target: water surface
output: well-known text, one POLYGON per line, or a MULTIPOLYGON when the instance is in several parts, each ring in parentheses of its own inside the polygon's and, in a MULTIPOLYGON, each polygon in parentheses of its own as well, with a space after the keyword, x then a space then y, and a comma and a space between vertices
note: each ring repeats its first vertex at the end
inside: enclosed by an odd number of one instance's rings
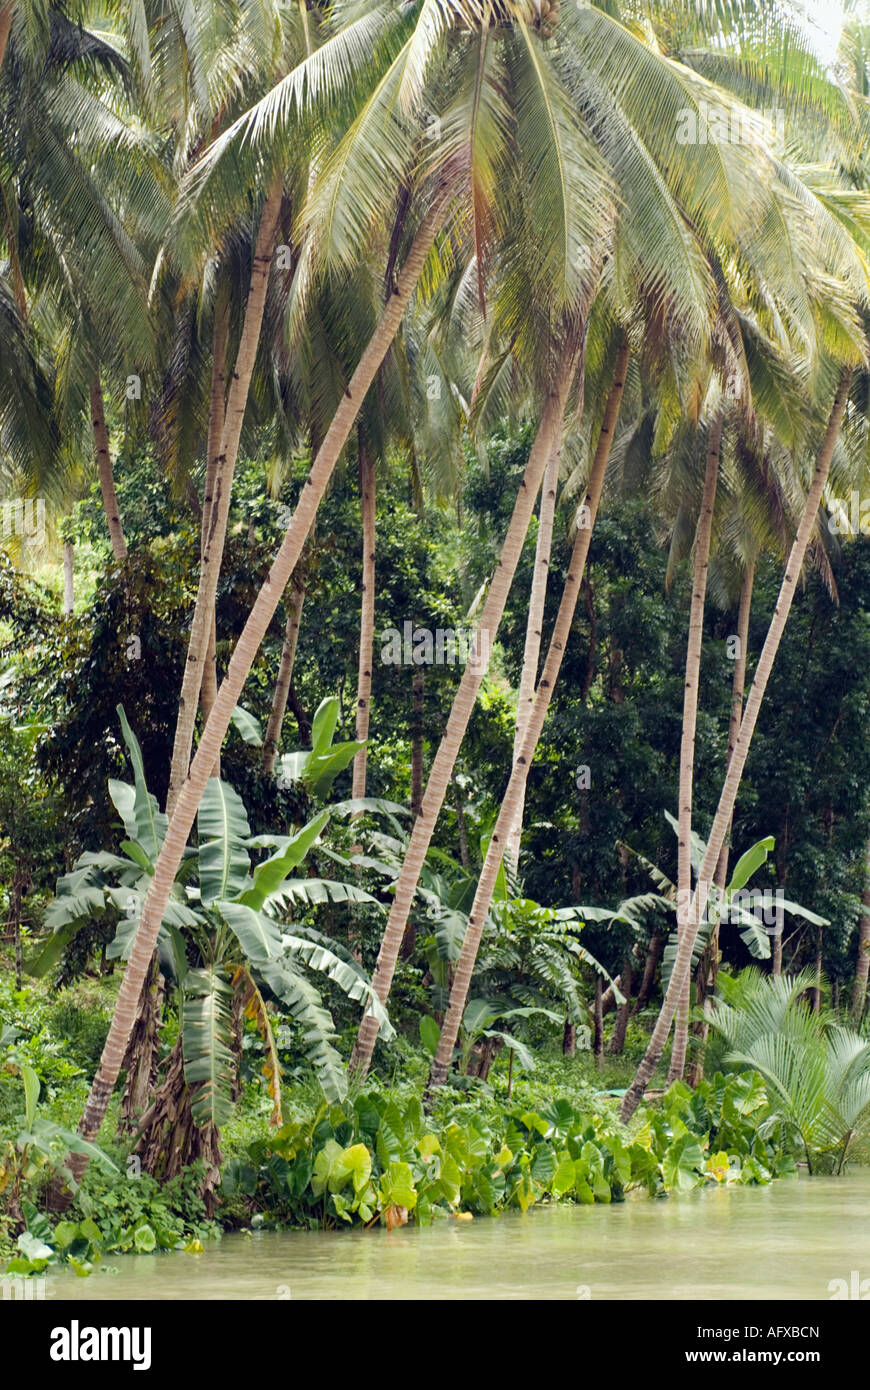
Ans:
POLYGON ((105 1258, 118 1274, 96 1273, 86 1280, 64 1272, 49 1279, 48 1296, 88 1300, 269 1299, 317 1300, 378 1299, 561 1300, 592 1299, 767 1299, 829 1300, 831 1280, 870 1279, 870 1170, 860 1169, 847 1177, 781 1180, 765 1188, 711 1188, 660 1201, 634 1195, 622 1204, 587 1206, 555 1205, 469 1221, 442 1219, 428 1227, 365 1231, 232 1234, 206 1246, 204 1254, 169 1253, 105 1258))

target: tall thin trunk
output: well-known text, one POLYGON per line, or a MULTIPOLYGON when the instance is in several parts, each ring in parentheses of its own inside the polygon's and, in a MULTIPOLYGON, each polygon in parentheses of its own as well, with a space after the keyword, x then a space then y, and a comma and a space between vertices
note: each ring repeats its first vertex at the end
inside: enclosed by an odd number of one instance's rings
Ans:
MULTIPOLYGON (((565 407, 577 364, 577 353, 568 351, 563 358, 559 378, 547 400, 525 470, 498 565, 493 576, 477 635, 477 660, 468 662, 463 672, 446 727, 430 771, 421 812, 415 821, 397 884, 373 977, 374 988, 382 1002, 387 999, 421 871, 460 747, 488 661, 490 649, 499 625, 556 432, 561 430, 565 407)), ((368 1013, 362 1020, 349 1065, 352 1071, 363 1077, 369 1067, 378 1029, 377 1021, 368 1013)))
POLYGON ((624 997, 624 1003, 618 1006, 614 1027, 609 1048, 610 1055, 621 1055, 624 1049, 628 1023, 631 1012, 632 966, 631 952, 626 952, 623 961, 623 966, 621 976, 621 987, 624 997))
MULTIPOLYGON (((361 499, 362 539, 362 591, 356 715, 356 740, 367 740, 369 735, 373 658, 375 603, 376 493, 376 475, 375 464, 361 428, 359 434, 359 483, 361 499)), ((364 797, 366 793, 367 745, 356 754, 353 764, 352 797, 364 797)))
POLYGON ((862 909, 860 918, 856 967, 851 1004, 851 1012, 854 1025, 858 1027, 863 1017, 867 995, 868 981, 870 974, 870 845, 867 847, 865 872, 867 876, 862 896, 862 909))
POLYGON ((72 542, 64 541, 63 548, 64 598, 64 616, 69 617, 73 616, 74 610, 74 547, 72 542))
POLYGON ((593 1017, 593 1053, 597 1067, 600 1071, 603 1067, 604 1049, 603 1016, 602 1002, 603 990, 602 976, 596 973, 594 988, 593 1017))
POLYGON ((624 1121, 629 1119, 639 1104, 663 1050, 690 965, 699 923, 699 908, 706 901, 707 887, 719 858, 733 811, 756 721, 793 599, 809 540, 815 525, 834 449, 846 407, 852 372, 847 367, 842 374, 833 404, 813 479, 786 567, 780 592, 760 657, 730 764, 726 774, 703 861, 698 876, 698 884, 687 915, 687 929, 679 943, 671 979, 645 1055, 624 1098, 620 1113, 624 1121))
POLYGON ((411 747, 410 769, 411 773, 410 804, 411 814, 416 818, 422 814, 423 791, 424 702, 425 684, 424 670, 420 668, 414 671, 412 682, 411 747))
MULTIPOLYGON (((686 657, 680 764, 678 812, 678 910, 677 925, 678 935, 686 931, 685 914, 691 895, 691 841, 695 744, 705 602, 716 492, 718 479, 723 418, 719 415, 711 426, 700 512, 697 523, 694 548, 692 593, 686 657)), ((669 1084, 683 1075, 687 1046, 691 978, 687 976, 677 1011, 673 1050, 668 1079, 669 1084)))
MULTIPOLYGON (((559 608, 520 754, 514 763, 478 883, 455 973, 449 1001, 428 1083, 430 1091, 444 1084, 459 1028, 465 1009, 476 957, 504 852, 506 835, 515 813, 518 791, 526 782, 558 675, 574 617, 616 423, 622 399, 629 351, 628 343, 624 340, 620 346, 586 492, 584 517, 590 522, 577 531, 559 608)), ((600 1012, 602 992, 596 991, 597 1006, 600 1012)))
POLYGON ((634 1004, 633 1015, 638 1014, 646 1005, 652 994, 655 981, 658 964, 663 953, 666 937, 664 932, 654 931, 650 939, 640 987, 634 1004))
POLYGON ((454 787, 455 808, 457 821, 457 830, 459 846, 460 862, 463 868, 467 870, 470 866, 470 860, 467 830, 465 818, 463 791, 456 780, 454 775, 452 779, 454 787))
MULTIPOLYGON (((224 300, 216 305, 213 333, 213 350, 206 460, 206 470, 201 521, 200 563, 202 564, 210 529, 225 413, 226 383, 226 350, 229 314, 228 304, 224 300)), ((217 694, 216 641, 216 603, 212 609, 200 691, 200 701, 203 725, 207 722, 217 694)), ((214 777, 220 777, 220 758, 217 757, 213 771, 214 777)))
MULTIPOLYGON (((452 198, 452 188, 444 185, 432 200, 374 332, 359 361, 315 459, 292 520, 237 643, 188 775, 181 789, 149 887, 102 1055, 79 1126, 83 1136, 94 1138, 99 1132, 135 1019, 139 996, 194 817, 256 654, 297 561, 325 491, 364 398, 390 346, 452 198)), ((86 1156, 72 1155, 70 1161, 80 1173, 86 1165, 86 1156)))
MULTIPOLYGON (((534 700, 540 655, 555 514, 561 447, 558 439, 551 453, 543 480, 536 549, 518 697, 513 754, 514 761, 518 757, 534 700)), ((524 788, 518 803, 516 818, 508 834, 506 849, 507 860, 514 868, 518 867, 525 799, 524 788)))
POLYGON ((262 212, 254 253, 242 334, 225 409, 219 452, 214 469, 214 497, 209 509, 201 561, 199 582, 178 709, 166 808, 171 815, 188 772, 197 707, 207 652, 229 513, 233 478, 243 420, 258 346, 282 197, 282 183, 279 175, 269 188, 262 212))
MULTIPOLYGON (((754 560, 750 560, 745 567, 739 598, 737 629, 738 646, 733 674, 726 770, 730 764, 742 720, 749 624, 755 565, 754 560)), ((715 991, 718 973, 720 953, 719 948, 720 924, 718 919, 713 928, 709 944, 701 959, 696 978, 699 1009, 703 1006, 707 996, 715 991)), ((703 1077, 703 1047, 709 1034, 709 1024, 704 1021, 693 1025, 693 1031, 698 1039, 698 1050, 692 1063, 689 1084, 695 1087, 703 1077)), ((728 879, 730 820, 713 880, 720 893, 724 891, 728 879)))
POLYGON ((280 744, 284 719, 290 692, 306 591, 306 575, 302 565, 297 565, 291 580, 289 597, 287 601, 287 616, 278 673, 264 742, 263 769, 267 775, 272 775, 280 744))
POLYGON ((90 394, 91 414, 99 480, 111 544, 116 562, 121 563, 126 559, 127 549, 121 522, 109 449, 109 440, 100 380, 98 374, 91 383, 90 394))
POLYGON ((8 40, 14 8, 14 0, 7 0, 9 2, 0 9, 0 64, 1 66, 4 58, 8 40))

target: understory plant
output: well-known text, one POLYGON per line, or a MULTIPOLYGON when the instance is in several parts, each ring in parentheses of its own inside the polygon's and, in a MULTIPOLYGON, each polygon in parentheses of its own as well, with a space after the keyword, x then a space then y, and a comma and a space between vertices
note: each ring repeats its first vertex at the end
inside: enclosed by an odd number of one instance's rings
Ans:
POLYGON ((766 976, 750 967, 735 979, 720 978, 721 993, 709 1010, 710 1025, 728 1044, 726 1060, 730 1065, 750 1068, 764 1078, 771 1111, 771 1123, 777 1121, 799 1139, 810 1173, 843 1171, 851 1143, 870 1132, 870 1041, 827 1014, 811 1010, 806 994, 819 984, 817 975, 807 971, 791 976, 766 976))
POLYGON ((473 1105, 440 1098, 433 1113, 425 1114, 418 1096, 400 1098, 371 1088, 338 1105, 323 1104, 315 1112, 249 1144, 224 1170, 222 1193, 239 1219, 307 1227, 335 1227, 380 1222, 389 1227, 443 1217, 492 1214, 511 1207, 524 1211, 540 1201, 566 1200, 584 1204, 618 1202, 633 1188, 659 1196, 713 1183, 762 1184, 795 1170, 784 1126, 771 1112, 763 1082, 756 1075, 717 1075, 693 1092, 680 1082, 669 1090, 658 1106, 645 1108, 627 1131, 619 1124, 609 1102, 591 1101, 588 1107, 560 1098, 539 1109, 491 1109, 477 1097, 473 1105))

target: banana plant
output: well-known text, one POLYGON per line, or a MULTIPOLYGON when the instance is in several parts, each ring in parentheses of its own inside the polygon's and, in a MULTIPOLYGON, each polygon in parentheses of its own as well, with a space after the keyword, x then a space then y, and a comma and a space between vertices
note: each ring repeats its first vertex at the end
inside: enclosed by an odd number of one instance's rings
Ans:
POLYGON ((340 715, 340 705, 337 697, 327 697, 320 704, 312 719, 310 750, 296 750, 284 754, 277 760, 276 773, 279 787, 287 789, 296 781, 301 781, 309 792, 319 799, 326 796, 334 780, 353 760, 357 753, 363 749, 366 741, 350 740, 333 744, 333 739, 340 715))
MULTIPOLYGON (((342 1099, 346 1089, 344 1065, 334 1045, 335 1025, 310 975, 323 975, 377 1018, 384 1036, 394 1035, 388 1017, 363 970, 349 951, 314 928, 281 920, 289 903, 310 907, 322 902, 379 904, 371 894, 347 882, 295 876, 310 849, 316 844, 332 815, 348 814, 353 802, 325 808, 291 835, 252 835, 243 801, 231 786, 215 777, 209 781, 198 812, 197 845, 186 848, 157 938, 160 967, 176 988, 180 1015, 185 1079, 197 1087, 193 1107, 194 1120, 220 1127, 228 1120, 239 1058, 233 1035, 233 1005, 257 1027, 265 1047, 264 1073, 274 1103, 273 1120, 281 1121, 280 1066, 273 1017, 293 1019, 301 1028, 306 1055, 328 1100, 342 1099)), ((134 784, 110 780, 108 790, 126 831, 119 853, 85 853, 58 883, 57 893, 45 916, 54 933, 30 971, 41 976, 54 964, 73 936, 95 916, 115 908, 123 914, 106 955, 125 960, 131 948, 168 821, 147 788, 140 747, 119 705, 119 719, 134 771, 134 784)))
MULTIPOLYGON (((619 1003, 622 997, 604 966, 580 943, 579 935, 585 925, 584 909, 577 907, 549 908, 523 896, 514 871, 502 863, 473 977, 475 996, 465 1008, 459 1046, 459 1065, 464 1072, 475 1043, 486 1038, 510 1047, 518 1064, 531 1070, 530 1055, 520 1040, 491 1026, 499 1019, 524 1019, 537 1012, 556 1023, 586 1024, 589 1012, 581 994, 581 966, 589 966, 613 986, 619 1003)), ((431 849, 417 890, 425 905, 432 932, 422 941, 433 982, 433 1005, 443 1010, 449 990, 450 967, 460 952, 476 890, 476 878, 439 849, 431 849)), ((481 837, 482 858, 486 853, 489 836, 481 837)))
MULTIPOLYGON (((775 845, 774 836, 766 836, 754 843, 736 861, 728 884, 722 890, 712 883, 707 885, 706 910, 695 941, 691 969, 695 970, 717 924, 731 923, 742 927, 741 938, 754 959, 768 959, 771 955, 769 932, 758 915, 761 911, 768 917, 771 903, 770 889, 747 889, 748 882, 767 860, 775 845)), ((675 914, 678 906, 676 886, 663 871, 629 846, 621 846, 643 865, 658 890, 657 895, 647 895, 675 914)), ((830 922, 794 901, 786 898, 777 889, 775 910, 801 918, 817 926, 829 926, 830 922)), ((667 988, 677 951, 677 933, 675 927, 670 934, 662 957, 662 984, 667 988)), ((702 837, 693 831, 691 838, 691 865, 694 876, 700 871, 707 847, 702 837)), ((669 824, 678 834, 678 823, 670 813, 664 812, 669 824)))

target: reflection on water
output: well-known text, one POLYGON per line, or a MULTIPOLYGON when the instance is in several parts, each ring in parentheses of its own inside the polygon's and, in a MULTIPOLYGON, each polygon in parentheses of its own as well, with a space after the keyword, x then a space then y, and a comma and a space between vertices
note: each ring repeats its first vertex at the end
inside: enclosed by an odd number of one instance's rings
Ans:
POLYGON ((554 1299, 830 1299, 830 1281, 870 1278, 870 1170, 858 1170, 848 1177, 780 1181, 766 1188, 710 1189, 666 1200, 637 1197, 615 1206, 544 1206, 489 1219, 438 1221, 430 1227, 364 1231, 233 1234, 206 1247, 205 1253, 106 1257, 118 1274, 96 1273, 84 1281, 64 1272, 49 1279, 49 1297, 83 1299, 554 1299))

